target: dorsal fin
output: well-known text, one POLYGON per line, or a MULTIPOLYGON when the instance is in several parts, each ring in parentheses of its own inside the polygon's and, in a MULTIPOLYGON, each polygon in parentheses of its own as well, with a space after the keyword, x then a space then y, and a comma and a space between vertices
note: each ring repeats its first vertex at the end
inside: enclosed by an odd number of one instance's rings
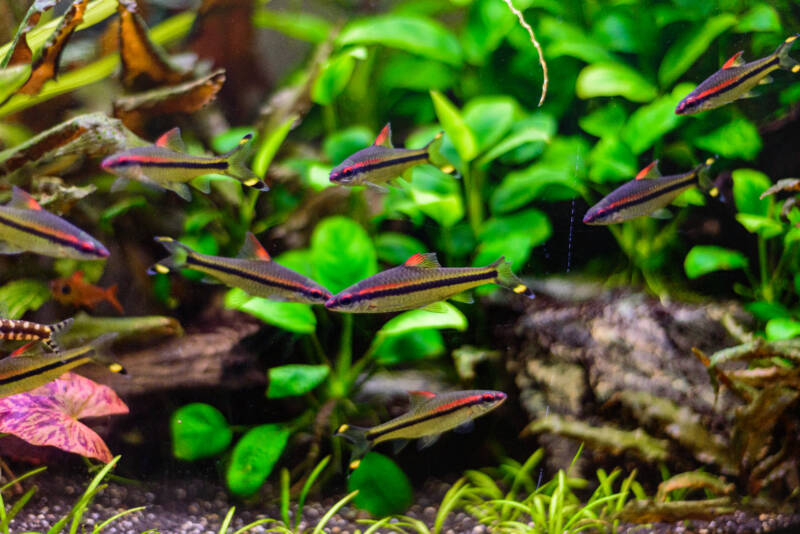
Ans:
POLYGON ((658 169, 658 160, 655 160, 638 172, 635 178, 637 180, 651 178, 656 178, 662 176, 658 169))
POLYGON ((437 258, 436 253, 417 253, 410 257, 404 264, 404 266, 426 268, 437 268, 441 266, 437 258))
POLYGON ((723 64, 722 69, 726 69, 741 65, 745 62, 742 58, 743 51, 739 51, 730 58, 723 64))
POLYGON ((185 146, 182 140, 179 127, 175 127, 161 135, 155 142, 156 146, 167 148, 174 151, 181 152, 185 152, 185 146))
POLYGON ((412 410, 416 408, 423 403, 431 399, 436 396, 434 393, 426 391, 409 391, 408 393, 410 401, 410 407, 412 410))
POLYGON ((373 144, 375 146, 382 146, 386 147, 391 148, 393 147, 391 139, 391 130, 390 123, 387 123, 380 132, 376 138, 373 144))
POLYGON ((253 233, 247 232, 244 242, 237 257, 247 259, 256 259, 266 261, 271 261, 271 257, 267 251, 258 240, 253 233))
POLYGON ((12 196, 8 206, 13 208, 35 210, 41 210, 42 208, 36 200, 31 195, 15 185, 12 190, 12 196))

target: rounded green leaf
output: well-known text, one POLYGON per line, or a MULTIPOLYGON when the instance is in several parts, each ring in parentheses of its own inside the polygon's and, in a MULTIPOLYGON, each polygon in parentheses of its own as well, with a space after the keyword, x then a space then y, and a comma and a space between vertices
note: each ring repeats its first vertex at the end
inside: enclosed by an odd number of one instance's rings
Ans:
POLYGON ((462 52, 457 39, 449 30, 437 22, 423 17, 394 14, 374 16, 349 23, 342 31, 336 41, 339 46, 351 44, 375 44, 395 48, 457 66, 462 64, 462 52))
POLYGON ((267 393, 267 398, 279 398, 302 395, 309 392, 321 384, 328 376, 330 372, 330 368, 326 365, 313 365, 291 364, 282 366, 270 368, 268 372, 269 383, 267 393))
POLYGON ((662 87, 668 86, 676 80, 702 55, 707 53, 710 45, 716 37, 736 23, 736 16, 726 13, 708 19, 699 27, 687 27, 681 37, 669 47, 659 67, 658 78, 662 87))
POLYGON ((260 140, 254 158, 252 168, 254 173, 258 176, 265 176, 268 169, 278 150, 284 141, 294 123, 298 117, 294 115, 290 115, 286 120, 276 128, 267 134, 264 138, 260 140))
POLYGON ((787 318, 775 318, 767 321, 765 332, 766 330, 767 339, 771 341, 792 339, 800 337, 800 322, 787 318))
POLYGON ((733 195, 735 204, 739 213, 744 214, 756 215, 764 217, 768 213, 770 198, 760 199, 761 194, 772 185, 770 180, 766 175, 759 171, 752 169, 738 169, 733 171, 732 175, 733 181, 733 195))
POLYGON ((495 190, 491 198, 490 204, 492 212, 497 214, 511 212, 525 205, 534 200, 551 201, 569 200, 580 195, 582 188, 581 184, 575 179, 574 174, 564 170, 547 167, 537 163, 525 169, 509 173, 495 190))
POLYGON ((334 133, 328 136, 323 143, 323 149, 329 160, 332 164, 337 165, 354 153, 371 145, 375 136, 372 131, 365 127, 361 126, 354 126, 334 133))
POLYGON ((311 92, 311 98, 313 102, 322 105, 329 105, 344 89, 349 81, 355 66, 355 60, 352 55, 345 53, 331 58, 323 67, 319 75, 314 82, 311 92))
POLYGON ((445 353, 445 343, 439 330, 425 329, 387 338, 372 354, 372 358, 380 364, 386 366, 438 357, 445 353))
POLYGON ((698 245, 693 247, 686 256, 684 264, 684 268, 686 273, 689 278, 693 279, 712 272, 722 270, 732 270, 746 268, 748 264, 747 258, 740 252, 716 246, 702 246, 698 245))
POLYGON ((409 480, 400 468, 390 458, 375 452, 370 452, 361 459, 359 466, 351 474, 347 482, 348 492, 359 491, 353 502, 358 508, 366 510, 375 517, 380 517, 402 513, 411 505, 413 497, 412 489, 409 480))
POLYGON ((287 444, 290 433, 284 426, 273 424, 265 424, 254 428, 248 431, 235 446, 226 473, 227 484, 231 492, 240 496, 249 496, 256 492, 262 485, 273 469, 275 464, 280 457, 287 444))
POLYGON ((411 195, 414 202, 414 207, 443 226, 450 227, 460 221, 464 214, 463 202, 458 182, 451 177, 433 166, 419 166, 412 169, 412 176, 411 195))
POLYGON ((757 128, 749 121, 740 117, 706 134, 696 137, 692 141, 696 147, 727 158, 753 160, 761 150, 762 142, 757 128))
POLYGON ((622 138, 630 147, 633 153, 637 155, 648 149, 667 133, 676 128, 685 118, 674 113, 675 108, 680 100, 686 96, 694 87, 690 84, 680 84, 673 90, 672 94, 661 97, 651 103, 637 109, 630 118, 622 131, 622 138))
POLYGON ((768 217, 743 213, 738 213, 736 216, 737 221, 748 230, 748 232, 757 234, 766 240, 780 235, 784 232, 784 228, 781 222, 777 220, 768 217))
POLYGON ((765 32, 781 32, 782 30, 779 16, 774 7, 771 6, 766 3, 758 3, 753 6, 740 20, 735 29, 738 33, 765 32))
POLYGON ((514 121, 514 116, 519 104, 511 96, 480 96, 471 100, 464 106, 463 115, 464 121, 472 132, 476 141, 479 153, 495 145, 510 129, 514 121))
POLYGON ((306 12, 260 9, 253 14, 252 21, 255 26, 275 30, 293 38, 314 43, 322 43, 330 33, 332 24, 325 19, 306 12))
POLYGON ((440 123, 455 147, 459 155, 464 162, 469 162, 478 154, 478 147, 477 142, 472 132, 459 111, 447 97, 437 91, 430 91, 435 111, 440 123))
POLYGON ((5 309, 2 310, 5 318, 14 319, 18 319, 28 311, 38 309, 51 298, 50 289, 46 283, 35 279, 20 279, 9 282, 0 288, 0 301, 5 309))
POLYGON ((515 121, 509 134, 480 157, 479 164, 485 167, 494 160, 525 145, 538 145, 542 147, 550 141, 556 130, 556 122, 554 116, 544 113, 539 113, 520 121, 515 121))
POLYGON ((609 136, 600 140, 592 150, 589 157, 590 163, 589 178, 595 182, 602 183, 613 181, 629 180, 637 173, 637 160, 628 145, 617 137, 609 136))
POLYGON ((377 332, 376 337, 394 336, 417 330, 433 328, 438 329, 443 329, 448 328, 463 331, 467 329, 467 320, 463 313, 450 304, 445 302, 445 311, 442 313, 433 313, 422 309, 406 311, 387 321, 381 329, 377 332))
POLYGON ((311 239, 312 260, 316 280, 335 294, 348 287, 376 273, 377 269, 376 252, 371 240, 365 230, 355 222, 345 217, 335 216, 323 220, 316 227, 311 239))
POLYGON ((399 265, 405 262, 408 258, 417 253, 425 251, 425 245, 415 238, 403 234, 392 232, 386 232, 379 235, 376 239, 375 244, 378 258, 382 261, 390 265, 399 265))
POLYGON ((202 403, 193 403, 184 406, 172 413, 170 424, 173 448, 173 455, 178 459, 191 461, 216 455, 224 451, 232 441, 232 431, 222 413, 212 406, 202 403))
POLYGON ((309 304, 302 303, 275 301, 260 297, 252 297, 239 288, 233 288, 226 294, 225 303, 226 308, 236 309, 250 314, 267 323, 289 331, 301 334, 308 334, 314 332, 316 328, 316 318, 309 304))
POLYGON ((617 135, 626 123, 627 115, 625 108, 621 102, 616 101, 597 109, 588 114, 580 116, 578 121, 581 128, 588 133, 600 138, 617 135))
POLYGON ((503 255, 511 262, 515 271, 520 269, 528 259, 533 248, 545 242, 552 235, 552 227, 548 218, 543 212, 533 209, 529 209, 512 215, 492 218, 486 221, 479 237, 481 243, 472 265, 488 265, 503 255))
POLYGON ((579 98, 586 99, 601 96, 622 96, 634 102, 649 102, 657 96, 657 88, 633 69, 621 63, 596 63, 586 67, 580 72, 576 84, 576 92, 579 98))

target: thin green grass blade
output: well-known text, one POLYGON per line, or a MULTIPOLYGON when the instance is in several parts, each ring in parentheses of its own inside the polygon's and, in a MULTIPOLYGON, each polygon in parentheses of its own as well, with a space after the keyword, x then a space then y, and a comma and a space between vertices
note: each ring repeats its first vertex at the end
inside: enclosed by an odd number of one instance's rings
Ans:
POLYGON ((227 531, 232 520, 235 512, 235 506, 232 506, 228 511, 221 525, 219 530, 219 534, 227 534, 227 531))
POLYGON ((107 519, 98 525, 95 526, 93 530, 93 534, 98 534, 107 526, 118 519, 126 515, 127 515, 147 509, 145 506, 141 506, 122 511, 116 514, 107 519))
POLYGON ((317 464, 310 474, 299 494, 297 511, 294 523, 294 529, 296 532, 299 521, 300 516, 301 517, 307 495, 316 480, 322 472, 327 466, 330 461, 330 454, 317 464))
POLYGON ((312 532, 312 534, 322 534, 324 527, 337 511, 351 500, 357 495, 359 490, 355 490, 341 499, 330 508, 323 516, 312 532))

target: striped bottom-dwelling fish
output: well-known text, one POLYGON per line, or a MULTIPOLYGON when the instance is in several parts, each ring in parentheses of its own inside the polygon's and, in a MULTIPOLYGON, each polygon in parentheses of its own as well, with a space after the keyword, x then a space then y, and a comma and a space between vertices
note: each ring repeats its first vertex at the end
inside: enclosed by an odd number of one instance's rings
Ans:
POLYGON ((637 177, 614 190, 589 209, 583 219, 584 224, 599 225, 613 224, 648 215, 668 205, 684 191, 696 185, 705 190, 712 188, 708 170, 715 160, 710 157, 706 162, 685 173, 660 177, 657 167, 657 160, 640 171, 637 177))
POLYGON ((358 151, 347 158, 330 172, 330 182, 348 186, 363 185, 384 192, 389 191, 380 184, 388 182, 402 176, 410 180, 410 170, 414 167, 422 164, 431 163, 440 167, 452 167, 449 163, 439 156, 438 150, 442 140, 442 133, 437 134, 424 148, 414 149, 393 148, 391 140, 391 131, 390 124, 386 124, 371 146, 358 151))
POLYGON ((109 256, 108 250, 99 242, 87 233, 58 216, 43 209, 35 199, 14 185, 10 202, 0 207, 0 254, 15 254, 27 251, 49 256, 56 257, 91 260, 103 259, 109 256))
POLYGON ((91 361, 95 361, 104 365, 112 372, 125 374, 124 368, 118 363, 109 360, 100 352, 117 336, 113 332, 102 336, 88 344, 80 347, 60 352, 31 354, 25 353, 21 355, 0 360, 0 398, 29 391, 54 380, 70 370, 91 361))
MULTIPOLYGON (((186 183, 196 177, 212 173, 227 175, 239 181, 244 185, 266 192, 270 188, 254 174, 244 163, 249 151, 243 150, 253 136, 251 134, 245 135, 234 150, 217 157, 195 156, 187 153, 180 135, 180 129, 176 127, 162 135, 153 145, 132 148, 112 155, 104 159, 100 165, 103 169, 120 177, 112 187, 112 191, 116 191, 125 185, 125 180, 135 180, 164 189, 172 190, 187 201, 191 199, 191 193, 186 183)), ((201 190, 205 193, 211 192, 205 182, 201 190)))
POLYGON ((73 323, 73 318, 68 319, 52 324, 43 324, 23 320, 7 319, 0 319, 0 340, 27 341, 40 341, 50 350, 55 352, 61 350, 56 340, 56 336, 70 328, 73 323))
POLYGON ((156 237, 155 240, 163 245, 172 255, 156 263, 147 271, 151 274, 160 273, 165 274, 177 268, 187 268, 202 272, 229 286, 240 288, 254 296, 313 304, 324 304, 331 296, 330 291, 309 278, 283 266, 273 261, 268 253, 252 233, 248 232, 241 250, 237 258, 231 258, 201 254, 187 246, 169 237, 156 237))
POLYGON ((421 438, 423 447, 431 445, 444 432, 464 425, 498 407, 507 397, 504 392, 487 390, 468 390, 436 394, 418 391, 409 392, 411 407, 410 411, 385 423, 369 428, 363 428, 345 424, 339 427, 336 434, 352 441, 354 445, 354 456, 360 456, 373 446, 384 441, 403 439, 409 440, 421 438))
POLYGON ((691 92, 678 105, 674 113, 681 115, 697 113, 722 106, 734 101, 739 98, 749 96, 750 91, 759 84, 770 81, 768 76, 771 72, 780 68, 788 70, 793 73, 800 73, 800 63, 789 56, 789 51, 800 33, 787 38, 772 55, 745 64, 741 59, 742 51, 738 52, 725 63, 721 69, 705 80, 691 92))
POLYGON ((469 298, 463 298, 462 293, 478 286, 493 283, 506 287, 517 293, 533 298, 533 293, 511 271, 509 262, 502 257, 490 265, 482 267, 446 268, 440 266, 435 253, 418 253, 409 258, 404 264, 387 270, 372 276, 342 291, 328 300, 324 305, 329 309, 340 312, 359 313, 380 313, 423 308, 434 312, 445 311, 441 301, 451 298, 472 302, 469 298))

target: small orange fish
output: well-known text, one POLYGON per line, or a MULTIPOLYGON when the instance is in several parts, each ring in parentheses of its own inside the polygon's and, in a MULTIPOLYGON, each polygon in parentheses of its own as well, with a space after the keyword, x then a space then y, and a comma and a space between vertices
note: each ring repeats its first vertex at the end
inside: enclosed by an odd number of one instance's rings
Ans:
POLYGON ((55 279, 50 282, 50 289, 54 299, 63 305, 72 305, 78 307, 86 307, 93 310, 100 302, 105 300, 115 308, 121 314, 125 313, 116 296, 117 288, 116 284, 107 288, 103 288, 84 281, 83 275, 83 271, 76 271, 70 277, 55 279))

